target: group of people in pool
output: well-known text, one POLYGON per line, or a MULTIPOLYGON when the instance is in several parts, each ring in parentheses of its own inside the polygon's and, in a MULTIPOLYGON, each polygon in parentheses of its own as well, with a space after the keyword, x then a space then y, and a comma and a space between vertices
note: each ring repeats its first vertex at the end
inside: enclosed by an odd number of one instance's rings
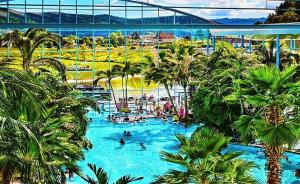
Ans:
MULTIPOLYGON (((120 145, 122 146, 126 144, 124 137, 123 139, 122 137, 119 141, 120 145)), ((123 134, 124 136, 129 137, 131 136, 131 133, 128 131, 124 131, 123 134)), ((146 148, 145 144, 141 142, 140 144, 139 144, 142 149, 146 149, 146 148)))
POLYGON ((124 117, 119 117, 114 115, 110 115, 107 117, 108 121, 110 121, 114 123, 138 123, 143 122, 145 121, 145 117, 141 116, 136 116, 133 118, 129 118, 129 116, 128 115, 124 117))

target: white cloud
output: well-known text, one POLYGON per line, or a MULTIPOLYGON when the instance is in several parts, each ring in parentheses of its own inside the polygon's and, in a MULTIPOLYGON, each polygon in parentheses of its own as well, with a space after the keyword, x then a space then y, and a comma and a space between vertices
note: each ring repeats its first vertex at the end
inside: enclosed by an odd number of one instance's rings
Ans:
MULTIPOLYGON (((170 7, 171 6, 177 7, 184 6, 189 7, 187 6, 211 7, 234 8, 274 8, 282 2, 278 1, 275 2, 263 0, 142 0, 145 2, 162 5, 170 7)), ((218 9, 220 10, 214 9, 180 9, 183 11, 205 18, 221 18, 225 17, 230 18, 246 18, 265 17, 273 11, 265 10, 230 10, 218 9)))

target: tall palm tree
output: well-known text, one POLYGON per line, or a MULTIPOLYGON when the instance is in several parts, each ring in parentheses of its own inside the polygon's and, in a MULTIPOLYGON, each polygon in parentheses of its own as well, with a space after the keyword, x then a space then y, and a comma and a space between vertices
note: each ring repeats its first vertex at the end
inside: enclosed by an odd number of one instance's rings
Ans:
POLYGON ((128 83, 129 75, 130 75, 132 79, 132 81, 134 76, 140 74, 142 70, 142 65, 144 64, 140 63, 135 63, 127 62, 127 64, 125 66, 126 70, 126 74, 125 89, 125 102, 127 105, 128 101, 128 83))
POLYGON ((122 91, 124 102, 126 105, 128 102, 128 84, 129 76, 133 77, 133 76, 141 73, 142 67, 140 67, 144 64, 136 63, 132 63, 128 61, 126 61, 119 71, 119 75, 121 76, 122 80, 122 91))
POLYGON ((182 169, 177 170, 173 168, 163 175, 158 177, 154 183, 167 183, 171 184, 180 183, 184 184, 193 183, 209 184, 222 183, 257 183, 250 174, 250 169, 256 166, 251 162, 245 161, 239 158, 238 157, 243 153, 237 152, 226 152, 222 153, 232 139, 207 128, 200 128, 194 132, 190 138, 188 138, 182 135, 175 135, 180 144, 180 150, 176 153, 161 152, 163 159, 168 162, 180 165, 182 169))
POLYGON ((66 80, 66 76, 65 73, 66 69, 64 64, 57 60, 53 58, 41 58, 35 59, 33 58, 33 54, 42 44, 51 42, 58 49, 60 49, 59 43, 60 41, 60 37, 56 34, 49 32, 48 32, 43 29, 36 29, 32 28, 25 31, 27 32, 22 32, 18 30, 15 30, 6 34, 3 40, 13 44, 20 52, 22 57, 22 66, 25 71, 29 71, 31 65, 46 65, 52 67, 60 72, 61 75, 63 80, 66 80))
MULTIPOLYGON (((109 179, 107 173, 101 168, 97 168, 95 164, 88 164, 88 166, 95 176, 96 178, 96 180, 91 177, 87 175, 81 174, 78 175, 89 184, 107 184, 109 183, 109 179)), ((115 183, 116 184, 127 184, 136 181, 141 180, 144 178, 142 177, 137 177, 139 178, 133 177, 132 178, 129 174, 118 179, 115 183)))
POLYGON ((180 46, 174 46, 174 48, 170 50, 172 55, 171 59, 176 64, 173 70, 177 71, 176 74, 175 80, 178 84, 182 86, 184 90, 184 98, 185 116, 186 121, 188 118, 188 89, 190 86, 192 75, 192 70, 195 70, 197 67, 198 58, 204 54, 200 52, 198 52, 196 48, 192 46, 178 45, 180 46))
POLYGON ((151 81, 153 81, 157 83, 163 84, 167 92, 168 96, 169 99, 174 109, 176 115, 178 116, 178 111, 171 94, 169 88, 173 86, 174 80, 174 69, 175 63, 169 61, 164 59, 165 53, 163 52, 160 53, 160 58, 162 58, 162 62, 158 64, 153 62, 150 64, 149 63, 149 67, 145 72, 145 79, 149 85, 151 81))
POLYGON ((284 145, 294 146, 299 139, 299 121, 298 117, 300 84, 298 80, 295 82, 293 77, 299 69, 296 67, 290 67, 283 71, 282 72, 274 67, 269 67, 266 66, 249 70, 243 80, 236 80, 240 87, 235 89, 234 93, 226 97, 227 100, 241 102, 250 109, 249 114, 242 115, 235 123, 235 127, 241 135, 242 138, 246 143, 254 139, 260 139, 263 143, 267 160, 267 183, 272 184, 277 184, 281 183, 281 168, 280 159, 284 150, 284 145), (293 113, 293 116, 288 115, 293 113))
MULTIPOLYGON (((257 51, 260 55, 262 58, 262 63, 266 64, 270 66, 275 64, 276 62, 276 53, 277 51, 274 52, 276 42, 275 40, 271 40, 269 43, 269 47, 267 47, 264 43, 259 46, 257 51)), ((299 54, 297 54, 291 53, 282 49, 283 47, 283 43, 282 45, 281 43, 279 53, 280 51, 280 69, 282 70, 289 66, 297 64, 299 64, 300 60, 299 54)))
POLYGON ((102 79, 106 79, 109 85, 110 89, 112 93, 115 104, 116 107, 118 111, 120 110, 118 104, 117 106, 117 101, 115 95, 114 89, 113 88, 112 83, 111 83, 113 78, 117 77, 120 72, 121 72, 122 68, 120 65, 115 65, 109 70, 96 72, 98 73, 96 75, 98 78, 94 80, 93 85, 96 86, 98 82, 102 79))

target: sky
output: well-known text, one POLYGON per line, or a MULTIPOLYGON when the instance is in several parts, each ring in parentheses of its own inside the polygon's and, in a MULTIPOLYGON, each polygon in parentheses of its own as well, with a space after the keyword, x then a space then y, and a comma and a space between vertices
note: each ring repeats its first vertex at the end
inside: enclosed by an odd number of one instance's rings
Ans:
MULTIPOLYGON (((166 6, 171 6, 178 7, 182 6, 187 7, 195 6, 200 7, 210 7, 243 8, 265 8, 266 6, 269 8, 274 8, 280 4, 280 1, 262 0, 139 0, 146 2, 166 6)), ((227 10, 205 9, 179 9, 181 10, 201 17, 209 19, 226 18, 255 18, 266 17, 273 11, 259 10, 227 10)), ((141 16, 141 14, 139 10, 128 12, 128 17, 132 18, 141 16)), ((77 0, 79 5, 85 5, 92 4, 92 0, 77 0)), ((108 5, 108 0, 94 0, 95 4, 102 5, 108 5)), ((61 4, 71 4, 75 5, 76 0, 61 0, 61 4)), ((41 4, 42 0, 27 0, 27 4, 41 4)), ((58 4, 60 0, 44 0, 45 4, 58 4)), ((120 8, 115 10, 114 15, 124 16, 124 12, 120 8)), ((111 0, 111 5, 123 5, 124 2, 117 0, 111 0)), ((144 16, 153 16, 157 15, 157 11, 152 11, 154 10, 146 12, 144 16)), ((23 4, 26 0, 13 0, 9 3, 16 4, 23 4)), ((159 15, 173 15, 173 12, 161 11, 159 15)), ((84 13, 85 11, 87 14, 89 10, 83 10, 80 12, 84 13)), ((101 14, 101 9, 96 13, 101 14)), ((8 0, 0 0, 2 2, 8 0)), ((129 3, 128 3, 128 5, 134 5, 129 3)), ((37 11, 36 9, 31 11, 37 11)), ((103 13, 107 13, 104 10, 103 13)))

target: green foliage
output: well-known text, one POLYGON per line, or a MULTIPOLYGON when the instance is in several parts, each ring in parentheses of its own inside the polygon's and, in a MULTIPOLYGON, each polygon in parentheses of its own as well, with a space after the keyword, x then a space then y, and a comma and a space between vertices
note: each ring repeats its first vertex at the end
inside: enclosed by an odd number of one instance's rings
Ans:
MULTIPOLYGON (((274 50, 276 46, 276 43, 274 39, 272 39, 269 43, 269 47, 267 47, 264 43, 258 46, 256 53, 259 57, 259 59, 262 63, 270 66, 275 65, 276 61, 276 54, 277 50, 274 54, 274 50)), ((280 69, 283 70, 288 67, 297 64, 299 64, 300 61, 299 54, 294 54, 287 51, 283 49, 283 44, 281 44, 280 47, 280 69)))
POLYGON ((64 64, 63 64, 59 61, 53 58, 46 58, 42 57, 34 60, 33 57, 34 52, 43 44, 49 43, 53 44, 59 51, 60 47, 59 43, 62 39, 56 34, 49 32, 46 31, 42 29, 29 29, 25 32, 20 32, 19 30, 15 30, 6 34, 2 40, 10 42, 18 49, 21 54, 22 60, 22 66, 24 70, 29 71, 31 66, 40 67, 38 66, 45 65, 51 67, 59 71, 63 80, 66 80, 65 69, 66 71, 64 64))
MULTIPOLYGON (((88 164, 88 166, 95 176, 96 179, 92 179, 94 178, 87 175, 82 174, 78 175, 83 179, 89 184, 108 184, 109 182, 109 178, 106 172, 101 168, 97 168, 96 165, 92 164, 88 164)), ((127 184, 136 181, 141 180, 144 178, 142 177, 131 177, 129 174, 118 179, 114 184, 127 184)))
POLYGON ((8 184, 18 178, 21 183, 64 183, 66 179, 64 173, 64 168, 75 169, 77 160, 83 159, 83 148, 87 148, 90 144, 85 137, 86 126, 88 121, 85 116, 87 108, 98 109, 94 101, 80 97, 78 99, 78 93, 69 85, 54 78, 51 74, 45 73, 37 77, 23 71, 19 71, 4 69, 0 69, 0 135, 0 173, 3 184, 8 184))
POLYGON ((295 80, 294 76, 298 70, 298 67, 290 67, 282 71, 274 67, 265 66, 255 69, 251 69, 245 74, 243 79, 234 81, 238 86, 225 100, 231 101, 244 107, 244 112, 234 124, 241 137, 244 142, 248 143, 252 140, 258 139, 262 141, 263 145, 266 150, 268 175, 267 183, 271 184, 280 182, 281 165, 279 160, 282 156, 283 147, 287 145, 291 147, 295 146, 298 142, 300 138, 299 134, 300 128, 300 123, 298 115, 300 105, 299 102, 300 82, 295 80))
MULTIPOLYGON (((248 115, 241 116, 236 123, 236 128, 245 138, 250 137, 258 138, 264 141, 267 145, 278 146, 282 146, 286 144, 294 145, 299 137, 296 133, 299 125, 297 121, 297 116, 293 117, 290 117, 284 114, 284 110, 291 108, 290 113, 294 112, 296 116, 299 107, 298 100, 300 83, 293 81, 293 77, 296 73, 298 67, 290 67, 281 72, 274 67, 269 67, 265 66, 257 69, 250 69, 248 73, 245 74, 244 80, 238 80, 234 83, 238 83, 240 88, 236 88, 233 93, 225 98, 225 100, 234 101, 237 103, 243 103, 243 106, 247 106, 244 111, 248 111, 248 115), (269 119, 266 116, 269 110, 274 107, 278 111, 279 115, 285 118, 268 124, 269 119), (273 131, 277 132, 275 135, 273 131), (278 136, 277 138, 272 136, 278 136)), ((245 141, 249 141, 247 138, 245 141)))
POLYGON ((227 135, 233 135, 234 131, 231 124, 241 115, 242 111, 240 104, 232 104, 225 100, 224 97, 230 94, 235 86, 234 80, 242 78, 242 73, 252 67, 260 66, 255 55, 247 54, 243 49, 235 50, 229 43, 221 42, 217 44, 216 50, 211 55, 201 58, 201 63, 195 73, 195 84, 198 84, 197 89, 190 103, 192 109, 195 117, 195 121, 203 123, 208 127, 212 127, 224 132, 227 135))
POLYGON ((278 6, 276 11, 268 16, 268 18, 266 21, 266 23, 285 23, 296 22, 300 21, 300 10, 299 12, 300 6, 300 2, 298 1, 284 1, 278 6))
POLYGON ((216 184, 227 183, 257 183, 250 175, 250 170, 256 166, 252 162, 248 162, 241 159, 238 157, 243 153, 237 152, 228 152, 222 153, 223 149, 227 147, 231 139, 231 138, 226 137, 222 134, 207 128, 200 128, 194 132, 190 138, 185 137, 182 135, 176 135, 177 138, 180 144, 180 150, 176 153, 161 152, 162 156, 165 161, 180 165, 182 169, 178 170, 173 169, 168 171, 167 173, 161 176, 157 177, 157 179, 154 183, 166 183, 171 184, 184 183, 184 184, 191 183, 216 184))
POLYGON ((125 38, 121 32, 114 32, 110 34, 110 42, 113 47, 122 46, 126 45, 125 44, 125 38))

